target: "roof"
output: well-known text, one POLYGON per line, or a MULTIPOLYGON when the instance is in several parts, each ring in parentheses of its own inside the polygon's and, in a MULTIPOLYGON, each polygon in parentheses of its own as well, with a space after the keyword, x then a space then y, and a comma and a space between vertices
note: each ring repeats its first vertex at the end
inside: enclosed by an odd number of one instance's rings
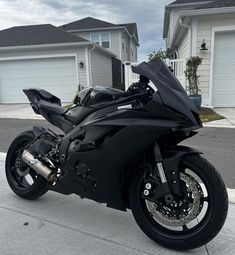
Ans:
POLYGON ((184 4, 198 3, 203 2, 208 2, 208 0, 177 0, 168 5, 184 4))
POLYGON ((88 17, 60 26, 60 28, 62 28, 68 31, 71 30, 88 30, 93 29, 112 28, 117 28, 121 26, 126 27, 127 30, 130 34, 132 36, 134 35, 138 42, 138 34, 137 27, 136 23, 116 24, 104 21, 90 17, 88 17))
POLYGON ((50 24, 45 24, 41 25, 37 25, 23 26, 14 27, 0 31, 0 47, 15 46, 37 45, 48 44, 68 43, 75 42, 88 42, 88 41, 80 37, 71 34, 50 24))
POLYGON ((97 19, 91 17, 87 17, 67 24, 61 26, 61 28, 67 30, 83 30, 97 28, 104 28, 111 27, 115 26, 115 24, 107 22, 97 19))
POLYGON ((136 35, 135 36, 138 41, 138 37, 137 24, 135 23, 128 23, 124 24, 120 24, 117 26, 125 26, 130 34, 132 35, 136 35))

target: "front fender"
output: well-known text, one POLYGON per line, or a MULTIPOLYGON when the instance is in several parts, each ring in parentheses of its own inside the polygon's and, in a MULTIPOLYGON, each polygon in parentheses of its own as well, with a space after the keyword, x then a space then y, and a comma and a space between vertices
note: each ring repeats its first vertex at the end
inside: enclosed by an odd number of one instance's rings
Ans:
POLYGON ((201 154, 203 153, 199 151, 189 147, 183 146, 174 146, 176 147, 166 149, 162 151, 162 155, 164 168, 167 179, 172 192, 180 196, 182 195, 180 185, 180 168, 181 162, 186 155, 201 154))

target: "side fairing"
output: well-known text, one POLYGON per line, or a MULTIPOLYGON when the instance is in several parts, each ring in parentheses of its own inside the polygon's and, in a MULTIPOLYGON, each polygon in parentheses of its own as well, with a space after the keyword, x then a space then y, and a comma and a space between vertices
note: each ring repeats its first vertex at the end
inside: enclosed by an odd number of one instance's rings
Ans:
MULTIPOLYGON (((147 112, 141 111, 123 109, 109 112, 103 109, 92 114, 65 136, 64 140, 61 146, 61 157, 66 154, 63 169, 69 173, 53 187, 53 190, 63 193, 76 193, 88 198, 101 202, 105 202, 110 207, 118 209, 125 210, 125 205, 122 190, 122 181, 124 170, 127 166, 136 157, 140 158, 142 154, 150 146, 160 137, 180 125, 177 120, 173 120, 165 118, 157 118, 147 112), (76 167, 79 162, 83 163, 90 169, 89 174, 85 177, 76 174, 76 167), (83 128, 85 137, 81 140, 77 151, 69 151, 71 143, 77 139, 83 128), (93 146, 89 147, 91 141, 93 146)), ((159 110, 161 113, 165 110, 161 108, 159 110)))

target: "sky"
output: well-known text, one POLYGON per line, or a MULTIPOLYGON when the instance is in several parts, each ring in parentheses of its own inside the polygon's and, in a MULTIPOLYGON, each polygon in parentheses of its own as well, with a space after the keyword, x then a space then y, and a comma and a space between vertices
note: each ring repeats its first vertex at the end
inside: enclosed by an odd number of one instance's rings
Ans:
POLYGON ((113 23, 129 23, 136 22, 137 24, 140 42, 140 46, 138 50, 139 58, 140 61, 145 60, 148 54, 155 50, 165 47, 165 43, 162 38, 163 26, 164 6, 174 1, 172 0, 100 0, 0 0, 0 30, 14 26, 41 24, 47 24, 49 23, 58 26, 84 18, 88 16, 92 17, 113 23))

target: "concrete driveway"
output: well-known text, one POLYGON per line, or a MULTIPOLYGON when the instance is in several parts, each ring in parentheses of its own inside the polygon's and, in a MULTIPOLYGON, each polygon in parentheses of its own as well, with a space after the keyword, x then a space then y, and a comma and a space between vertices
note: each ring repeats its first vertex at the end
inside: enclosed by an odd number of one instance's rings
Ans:
POLYGON ((233 125, 235 125, 235 108, 215 108, 215 111, 226 118, 228 122, 229 122, 233 125))
MULTIPOLYGON (((30 104, 0 104, 0 118, 19 119, 44 119, 41 115, 35 114, 30 104)), ((67 105, 72 103, 65 103, 62 105, 67 105)))
POLYGON ((0 118, 7 118, 26 119, 42 119, 44 118, 40 115, 35 114, 30 105, 31 104, 0 104, 0 118))
POLYGON ((235 205, 230 205, 230 207, 228 219, 223 229, 217 237, 207 245, 195 250, 184 252, 177 252, 166 249, 156 244, 146 237, 138 227, 133 218, 130 211, 126 212, 122 212, 107 208, 104 206, 85 199, 81 200, 76 195, 65 196, 55 193, 49 192, 40 199, 36 201, 27 201, 19 198, 9 188, 4 175, 4 162, 0 162, 0 254, 19 255, 17 254, 32 255, 48 255, 52 254, 65 255, 84 255, 120 255, 138 255, 147 254, 152 255, 195 254, 205 255, 208 254, 218 255, 225 254, 235 254, 235 205))

